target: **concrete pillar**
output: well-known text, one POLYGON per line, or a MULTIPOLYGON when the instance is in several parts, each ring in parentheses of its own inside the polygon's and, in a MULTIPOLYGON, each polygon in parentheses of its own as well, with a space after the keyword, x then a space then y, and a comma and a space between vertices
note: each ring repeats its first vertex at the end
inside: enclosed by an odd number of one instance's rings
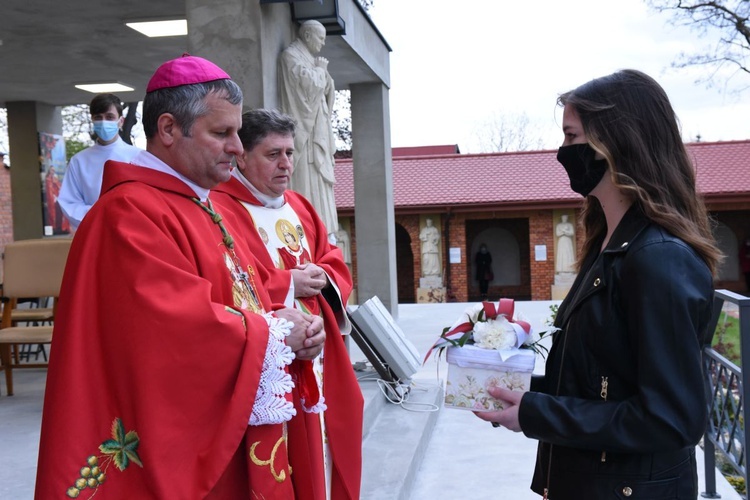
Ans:
POLYGON ((377 295, 393 316, 397 317, 398 300, 396 274, 395 229, 390 132, 389 100, 388 87, 379 83, 351 84, 352 129, 354 180, 358 276, 358 298, 360 303, 377 295))
POLYGON ((269 108, 279 108, 277 85, 277 62, 279 54, 295 37, 294 28, 291 18, 289 4, 283 3, 261 4, 244 0, 225 0, 218 2, 211 0, 186 0, 186 13, 189 27, 188 50, 191 54, 209 59, 224 69, 243 90, 245 109, 262 107, 269 108))
POLYGON ((54 134, 62 134, 62 123, 61 108, 32 101, 7 102, 9 153, 12 159, 11 178, 11 185, 13 220, 13 240, 40 238, 44 235, 41 170, 38 132, 44 132, 54 134))

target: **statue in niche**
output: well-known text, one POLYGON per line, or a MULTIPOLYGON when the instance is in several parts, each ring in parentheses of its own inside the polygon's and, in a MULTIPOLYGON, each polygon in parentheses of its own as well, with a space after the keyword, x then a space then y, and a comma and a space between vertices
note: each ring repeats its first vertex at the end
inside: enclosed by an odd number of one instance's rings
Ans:
POLYGON ((297 125, 294 143, 294 172, 289 187, 300 193, 311 202, 326 226, 329 240, 334 244, 338 228, 338 224, 334 193, 334 164, 335 142, 331 121, 331 117, 335 96, 334 82, 327 69, 328 59, 316 56, 325 44, 326 28, 318 21, 311 20, 301 23, 297 37, 280 55, 278 83, 281 105, 284 112, 295 118, 297 125))
POLYGON ((441 276, 440 268, 439 249, 440 235, 438 229, 434 226, 431 218, 427 218, 424 226, 419 235, 421 243, 421 261, 422 277, 441 276))
POLYGON ((575 273, 575 250, 574 241, 575 229, 573 224, 568 221, 568 215, 561 215, 561 221, 556 225, 555 232, 557 239, 557 246, 555 256, 555 269, 556 273, 575 273))
POLYGON ((344 261, 347 265, 351 267, 351 259, 350 238, 348 233, 343 226, 339 226, 339 228, 336 234, 336 244, 341 250, 343 255, 344 261))

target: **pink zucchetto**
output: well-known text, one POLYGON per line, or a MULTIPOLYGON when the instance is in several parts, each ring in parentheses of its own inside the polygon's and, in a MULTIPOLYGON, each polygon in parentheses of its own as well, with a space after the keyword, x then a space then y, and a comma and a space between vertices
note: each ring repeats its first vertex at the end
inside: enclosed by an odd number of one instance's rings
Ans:
POLYGON ((148 93, 160 89, 207 82, 222 79, 231 79, 229 75, 215 64, 203 58, 184 53, 182 57, 165 62, 159 67, 149 81, 146 91, 148 93))

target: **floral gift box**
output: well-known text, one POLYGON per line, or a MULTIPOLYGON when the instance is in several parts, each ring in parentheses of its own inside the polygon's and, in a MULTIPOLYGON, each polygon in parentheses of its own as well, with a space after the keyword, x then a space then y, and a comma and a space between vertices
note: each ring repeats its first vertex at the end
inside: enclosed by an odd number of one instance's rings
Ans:
POLYGON ((498 386, 512 390, 529 391, 531 376, 535 364, 536 354, 547 349, 538 342, 545 333, 535 336, 528 322, 514 316, 514 300, 501 298, 497 305, 490 302, 483 302, 468 308, 453 326, 445 329, 438 340, 425 357, 425 362, 434 350, 446 353, 446 360, 449 364, 445 392, 445 407, 467 409, 474 411, 493 411, 503 408, 503 402, 492 398, 487 391, 490 387, 498 386))
POLYGON ((447 347, 446 359, 449 365, 445 390, 445 406, 476 411, 498 410, 503 408, 503 402, 495 399, 488 394, 487 388, 498 386, 512 390, 527 391, 530 385, 531 376, 535 363, 535 353, 528 349, 517 349, 516 353, 504 360, 499 351, 477 347, 468 344, 462 347, 447 347))

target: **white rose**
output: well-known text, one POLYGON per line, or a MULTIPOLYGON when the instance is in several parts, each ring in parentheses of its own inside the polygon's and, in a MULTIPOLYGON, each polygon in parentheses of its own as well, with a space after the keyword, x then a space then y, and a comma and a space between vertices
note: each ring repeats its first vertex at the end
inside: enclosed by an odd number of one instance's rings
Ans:
POLYGON ((476 346, 483 348, 501 350, 509 349, 515 347, 518 341, 516 332, 511 324, 504 317, 499 317, 496 319, 478 323, 474 325, 473 336, 476 346))

